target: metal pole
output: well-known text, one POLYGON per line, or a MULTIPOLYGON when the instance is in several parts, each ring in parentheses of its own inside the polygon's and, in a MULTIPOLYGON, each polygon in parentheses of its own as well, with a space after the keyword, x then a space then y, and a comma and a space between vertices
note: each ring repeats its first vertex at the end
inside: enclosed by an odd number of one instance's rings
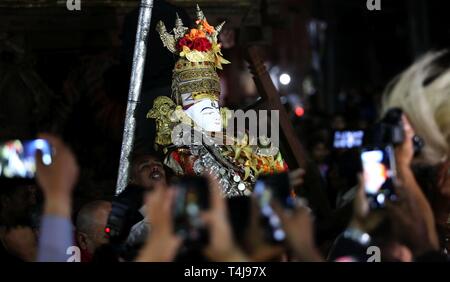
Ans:
POLYGON ((129 173, 130 155, 133 148, 135 133, 136 122, 135 115, 135 110, 138 103, 140 94, 147 50, 147 41, 151 20, 153 5, 153 0, 142 0, 140 6, 140 12, 136 36, 136 40, 133 59, 131 78, 126 114, 120 161, 116 190, 116 194, 120 194, 125 189, 128 184, 129 173))

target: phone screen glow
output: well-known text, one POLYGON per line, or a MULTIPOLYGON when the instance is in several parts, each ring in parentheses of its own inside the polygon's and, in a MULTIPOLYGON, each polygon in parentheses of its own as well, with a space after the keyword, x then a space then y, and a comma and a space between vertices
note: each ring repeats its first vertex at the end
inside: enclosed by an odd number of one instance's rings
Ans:
POLYGON ((363 152, 361 156, 362 161, 363 165, 365 184, 365 189, 368 194, 377 194, 390 176, 389 164, 386 159, 385 153, 381 150, 376 150, 372 151, 363 152))
POLYGON ((46 140, 40 139, 26 141, 14 140, 3 143, 0 146, 0 176, 7 178, 34 178, 36 171, 36 164, 35 155, 37 150, 42 151, 42 162, 46 165, 50 165, 52 161, 51 149, 49 144, 46 140))

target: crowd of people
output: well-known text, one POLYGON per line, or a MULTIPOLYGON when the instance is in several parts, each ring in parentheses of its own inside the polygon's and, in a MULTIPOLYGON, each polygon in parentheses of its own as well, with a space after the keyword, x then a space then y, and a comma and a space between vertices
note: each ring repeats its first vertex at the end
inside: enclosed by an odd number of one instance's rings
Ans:
MULTIPOLYGON (((207 173, 189 183, 165 165, 163 155, 153 149, 155 126, 146 116, 157 96, 171 96, 172 72, 175 63, 174 56, 167 51, 155 30, 157 20, 175 24, 177 13, 186 23, 192 21, 184 10, 161 0, 155 2, 149 38, 152 51, 148 52, 140 102, 136 111, 137 126, 134 149, 130 158, 129 185, 120 195, 114 195, 126 103, 138 15, 137 9, 125 18, 121 59, 117 59, 111 50, 85 57, 64 82, 61 101, 50 103, 55 109, 46 120, 56 120, 48 129, 59 134, 42 133, 39 137, 48 141, 52 149, 52 161, 44 163, 40 152, 36 157, 36 177, 34 183, 0 180, 0 261, 77 262, 171 262, 361 262, 380 261, 384 262, 449 261, 450 244, 450 77, 449 52, 428 53, 395 78, 380 95, 361 94, 353 89, 339 93, 335 116, 327 116, 306 105, 302 116, 292 119, 293 126, 307 154, 304 167, 289 169, 287 187, 278 187, 290 192, 290 206, 275 197, 264 204, 255 186, 251 195, 224 198, 218 179, 207 173), (387 201, 382 208, 372 208, 365 188, 366 176, 361 170, 359 148, 336 148, 332 143, 337 131, 368 131, 393 108, 402 109, 401 128, 403 141, 394 147, 396 201, 387 201), (192 189, 202 193, 179 198, 181 189, 192 189), (417 153, 414 141, 418 135, 423 141, 423 148, 417 153), (180 204, 184 210, 184 217, 180 218, 180 204), (193 198, 196 205, 188 205, 193 198)), ((225 54, 228 44, 221 38, 225 54)))
MULTIPOLYGON (((308 206, 308 200, 296 199, 294 208, 288 209, 274 199, 270 204, 285 234, 284 239, 277 242, 269 241, 262 217, 260 203, 254 195, 232 198, 222 197, 217 179, 206 173, 209 207, 198 212, 199 228, 205 232, 207 240, 187 241, 187 236, 176 231, 178 222, 174 221, 175 202, 177 191, 176 176, 165 167, 160 155, 150 151, 135 151, 131 159, 130 182, 126 193, 136 192, 135 210, 123 213, 122 224, 119 237, 109 231, 112 216, 119 205, 121 195, 108 199, 91 201, 76 211, 73 207, 73 191, 78 181, 79 169, 76 156, 60 138, 49 134, 43 134, 39 137, 49 141, 54 151, 52 163, 46 166, 38 155, 36 185, 26 186, 3 187, 0 199, 0 260, 17 261, 84 261, 126 261, 149 262, 184 261, 250 262, 373 261, 411 262, 416 261, 448 261, 450 214, 450 98, 450 73, 444 63, 449 54, 444 52, 426 55, 400 75, 386 88, 383 99, 382 115, 394 106, 403 109, 402 125, 405 137, 403 143, 396 146, 394 153, 398 180, 395 189, 398 199, 387 203, 383 209, 371 209, 364 188, 364 175, 355 171, 356 185, 351 193, 345 195, 351 207, 348 216, 342 215, 345 226, 335 227, 333 235, 326 236, 328 240, 317 240, 317 232, 323 232, 323 224, 333 224, 334 217, 318 220, 314 212, 318 207, 308 206), (416 134, 426 141, 421 154, 415 155, 413 139, 416 134), (380 257, 374 259, 368 248, 378 248, 380 257), (242 213, 246 206, 248 212, 242 213)), ((291 189, 305 190, 305 178, 309 172, 301 169, 290 171, 291 189)), ((326 142, 317 142, 312 147, 313 158, 319 166, 327 163, 321 152, 327 148, 326 142)), ((320 173, 328 183, 327 187, 338 185, 323 166, 320 173)), ((339 211, 339 203, 332 210, 339 211)))

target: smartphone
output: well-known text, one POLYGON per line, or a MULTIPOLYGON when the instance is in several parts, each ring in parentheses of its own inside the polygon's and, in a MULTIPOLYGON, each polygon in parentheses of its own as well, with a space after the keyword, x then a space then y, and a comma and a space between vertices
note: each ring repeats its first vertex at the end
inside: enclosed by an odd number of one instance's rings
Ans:
POLYGON ((369 206, 373 209, 380 209, 384 208, 387 201, 393 201, 397 200, 397 196, 395 192, 396 172, 394 149, 390 145, 383 148, 378 147, 364 148, 361 153, 360 153, 364 178, 364 188, 369 202, 369 206))
POLYGON ((264 183, 264 190, 269 190, 264 193, 270 193, 272 198, 279 202, 285 209, 295 209, 295 195, 294 197, 290 185, 289 173, 281 173, 279 174, 263 175, 259 176, 258 181, 264 183))
POLYGON ((272 208, 271 204, 272 200, 278 201, 285 209, 295 209, 295 198, 291 193, 289 177, 287 173, 281 173, 283 174, 265 175, 260 176, 256 182, 253 195, 256 197, 261 213, 261 219, 266 238, 270 243, 277 244, 283 243, 285 241, 286 235, 282 227, 281 221, 278 216, 272 208))
POLYGON ((173 185, 175 188, 175 197, 173 207, 174 224, 175 232, 184 239, 185 242, 190 243, 206 243, 207 239, 207 233, 203 222, 200 216, 201 212, 206 211, 210 209, 210 194, 208 182, 206 178, 199 176, 183 176, 176 180, 173 185))
POLYGON ((249 227, 251 223, 252 209, 252 198, 248 196, 238 196, 232 197, 226 199, 228 210, 228 215, 233 234, 237 242, 245 242, 245 237, 249 227))
POLYGON ((7 179, 31 179, 35 178, 36 170, 36 162, 35 158, 37 149, 42 152, 42 162, 46 165, 50 165, 52 162, 52 150, 50 144, 45 139, 35 139, 33 140, 13 140, 0 143, 0 178, 7 179))
POLYGON ((336 149, 348 149, 359 148, 363 145, 364 137, 364 131, 360 130, 356 131, 335 131, 334 135, 333 146, 336 149))

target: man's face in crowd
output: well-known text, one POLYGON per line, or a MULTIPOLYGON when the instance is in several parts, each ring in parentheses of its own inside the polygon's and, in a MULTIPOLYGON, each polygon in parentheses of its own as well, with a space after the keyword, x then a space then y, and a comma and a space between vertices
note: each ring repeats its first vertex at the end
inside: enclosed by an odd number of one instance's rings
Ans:
POLYGON ((156 157, 149 155, 144 156, 140 157, 133 163, 132 172, 132 182, 143 187, 148 189, 152 189, 157 183, 166 184, 166 175, 164 170, 163 165, 156 157))

